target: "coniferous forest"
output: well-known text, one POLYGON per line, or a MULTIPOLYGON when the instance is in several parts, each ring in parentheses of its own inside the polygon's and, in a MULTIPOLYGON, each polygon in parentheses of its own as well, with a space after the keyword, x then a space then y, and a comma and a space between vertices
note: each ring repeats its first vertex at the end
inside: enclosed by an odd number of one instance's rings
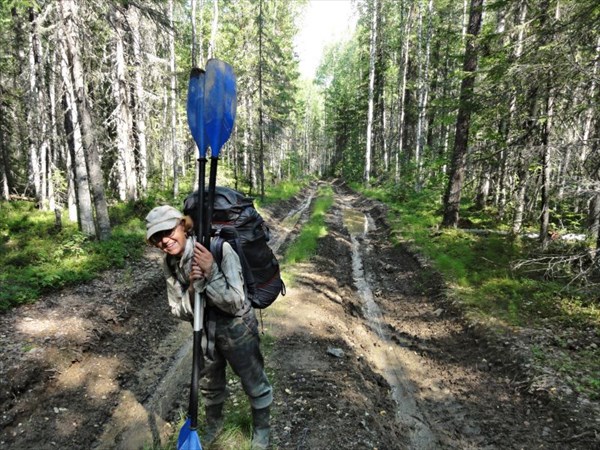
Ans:
POLYGON ((234 137, 222 154, 240 182, 247 182, 253 192, 263 194, 265 186, 303 174, 335 176, 367 185, 393 184, 406 195, 426 189, 438 189, 443 200, 443 226, 460 226, 462 200, 469 199, 474 209, 492 208, 495 219, 516 234, 529 225, 539 229, 542 245, 559 229, 573 225, 595 242, 600 228, 598 84, 600 59, 599 8, 596 0, 485 1, 429 1, 373 0, 355 2, 359 24, 351 39, 327 49, 314 81, 300 80, 292 42, 296 31, 294 19, 302 10, 303 2, 265 1, 110 1, 76 0, 55 2, 3 1, 0 139, 3 199, 35 199, 41 209, 67 208, 70 219, 78 221, 83 234, 106 238, 111 232, 106 203, 138 199, 156 186, 178 193, 180 179, 195 166, 195 148, 187 129, 185 107, 188 74, 194 60, 201 66, 210 56, 233 62, 238 79, 239 111, 234 137))
POLYGON ((600 227, 598 83, 600 59, 599 6, 595 0, 488 1, 376 0, 355 2, 359 18, 356 35, 326 51, 314 82, 300 80, 292 43, 296 31, 294 19, 302 10, 303 2, 265 1, 203 1, 191 2, 165 1, 16 1, 3 2, 0 139, 3 199, 34 198, 41 209, 65 208, 85 233, 103 238, 111 234, 106 202, 135 200, 156 186, 169 187, 178 194, 180 178, 195 167, 195 148, 187 129, 184 109, 188 74, 194 59, 200 67, 210 56, 233 62, 238 79, 239 113, 234 136, 222 155, 239 180, 246 180, 255 193, 264 193, 264 186, 302 174, 336 176, 367 185, 395 184, 405 195, 434 187, 443 197, 443 226, 456 227, 461 223, 461 200, 468 198, 476 209, 492 208, 497 221, 516 233, 535 223, 543 242, 551 238, 554 231, 576 220, 578 228, 596 241, 600 227))
POLYGON ((1 196, 5 202, 26 201, 56 215, 56 222, 76 223, 84 239, 108 240, 115 225, 109 214, 109 206, 153 199, 158 191, 171 193, 173 199, 190 191, 196 170, 197 148, 189 132, 185 107, 190 69, 214 57, 232 63, 237 76, 237 123, 221 154, 222 165, 231 171, 235 186, 261 198, 270 186, 306 177, 338 177, 365 189, 383 189, 391 202, 422 199, 436 209, 435 229, 469 228, 474 233, 492 230, 505 235, 535 237, 541 251, 524 264, 551 275, 558 266, 581 284, 596 280, 598 273, 596 251, 600 242, 600 7, 596 0, 417 0, 353 0, 357 23, 354 35, 325 49, 314 80, 301 79, 293 42, 306 2, 273 0, 113 1, 77 0, 45 1, 11 0, 1 5, 0 112, 1 196), (549 244, 564 235, 576 241, 570 248, 544 254, 549 244))

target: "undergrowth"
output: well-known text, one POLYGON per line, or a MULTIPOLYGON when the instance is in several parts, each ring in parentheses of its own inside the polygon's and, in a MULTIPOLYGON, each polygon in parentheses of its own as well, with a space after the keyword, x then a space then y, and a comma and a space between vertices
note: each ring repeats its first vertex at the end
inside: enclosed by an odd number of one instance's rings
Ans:
POLYGON ((3 268, 0 278, 0 311, 4 311, 14 306, 35 301, 42 293, 76 283, 87 281, 95 277, 98 272, 106 269, 123 267, 127 260, 139 258, 143 251, 144 241, 144 225, 141 218, 148 209, 148 205, 142 202, 118 205, 109 209, 109 213, 114 224, 111 238, 106 241, 98 241, 88 238, 78 231, 77 224, 64 219, 57 226, 54 213, 38 211, 31 202, 11 202, 2 204, 0 215, 0 264, 3 268))

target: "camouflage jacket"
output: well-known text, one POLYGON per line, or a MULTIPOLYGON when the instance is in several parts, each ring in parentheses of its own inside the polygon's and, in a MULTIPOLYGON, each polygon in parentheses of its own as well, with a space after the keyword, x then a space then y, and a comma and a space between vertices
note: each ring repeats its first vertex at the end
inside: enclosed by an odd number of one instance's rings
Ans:
MULTIPOLYGON (((238 256, 229 244, 225 243, 223 247, 223 258, 220 267, 213 261, 210 279, 195 280, 194 289, 200 293, 206 293, 207 305, 233 316, 241 316, 251 307, 246 295, 241 265, 238 256)), ((189 281, 195 238, 190 237, 187 241, 185 250, 181 257, 165 256, 163 260, 163 269, 167 284, 167 295, 172 314, 183 320, 193 320, 193 298, 190 294, 189 281)))

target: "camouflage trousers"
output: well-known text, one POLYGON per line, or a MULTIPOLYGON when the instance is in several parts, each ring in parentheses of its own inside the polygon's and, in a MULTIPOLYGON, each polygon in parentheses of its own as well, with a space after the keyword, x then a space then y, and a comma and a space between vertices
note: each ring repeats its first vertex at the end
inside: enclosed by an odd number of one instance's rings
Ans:
POLYGON ((239 317, 233 317, 213 311, 209 311, 209 318, 216 322, 214 337, 214 352, 213 359, 204 358, 204 368, 200 375, 200 390, 206 405, 213 405, 223 403, 227 396, 226 364, 230 365, 235 374, 239 376, 244 390, 248 396, 252 407, 256 409, 261 409, 270 405, 273 399, 272 388, 264 370, 264 360, 259 346, 260 342, 257 319, 253 310, 249 309, 245 314, 239 317))

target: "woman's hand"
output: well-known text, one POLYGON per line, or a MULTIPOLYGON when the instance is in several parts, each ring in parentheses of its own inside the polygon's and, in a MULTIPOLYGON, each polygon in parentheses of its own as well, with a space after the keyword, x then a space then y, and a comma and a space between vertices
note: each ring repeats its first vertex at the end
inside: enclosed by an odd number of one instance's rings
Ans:
POLYGON ((193 284, 194 281, 200 279, 210 279, 212 270, 213 257, 210 251, 200 244, 195 242, 193 261, 192 262, 192 269, 190 275, 190 282, 193 284))

